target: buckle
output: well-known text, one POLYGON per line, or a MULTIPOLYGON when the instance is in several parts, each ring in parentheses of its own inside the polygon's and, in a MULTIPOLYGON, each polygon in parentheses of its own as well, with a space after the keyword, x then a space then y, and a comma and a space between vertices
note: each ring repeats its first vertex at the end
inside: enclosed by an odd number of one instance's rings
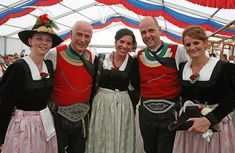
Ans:
POLYGON ((50 100, 48 104, 48 106, 53 113, 57 113, 58 111, 58 105, 54 102, 50 100))
POLYGON ((174 102, 164 99, 147 99, 149 100, 142 101, 142 105, 149 111, 153 113, 164 113, 170 110, 175 104, 174 102))

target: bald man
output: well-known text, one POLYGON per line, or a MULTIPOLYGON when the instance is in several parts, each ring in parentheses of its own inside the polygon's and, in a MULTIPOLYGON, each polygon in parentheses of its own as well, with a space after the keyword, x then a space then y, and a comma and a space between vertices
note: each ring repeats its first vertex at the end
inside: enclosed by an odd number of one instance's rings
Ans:
POLYGON ((95 55, 87 49, 92 37, 92 26, 87 22, 83 21, 79 21, 74 24, 71 33, 71 42, 68 46, 66 45, 58 47, 56 50, 49 52, 46 58, 51 60, 53 64, 54 72, 54 84, 53 91, 49 105, 49 107, 52 112, 54 118, 56 131, 58 142, 58 152, 61 153, 79 153, 85 153, 85 137, 84 137, 86 133, 85 129, 87 114, 89 110, 89 101, 90 97, 93 78, 93 75, 95 55))
POLYGON ((168 130, 168 124, 174 121, 174 111, 177 111, 179 104, 180 87, 179 83, 178 74, 178 65, 183 62, 187 60, 184 51, 180 46, 173 44, 168 44, 160 40, 161 28, 155 18, 148 16, 141 20, 139 27, 143 42, 146 44, 146 48, 138 52, 137 57, 132 64, 136 66, 135 67, 132 74, 136 77, 134 87, 140 89, 141 103, 139 107, 139 121, 141 133, 143 138, 144 146, 144 150, 148 153, 171 153, 173 147, 175 132, 168 130))

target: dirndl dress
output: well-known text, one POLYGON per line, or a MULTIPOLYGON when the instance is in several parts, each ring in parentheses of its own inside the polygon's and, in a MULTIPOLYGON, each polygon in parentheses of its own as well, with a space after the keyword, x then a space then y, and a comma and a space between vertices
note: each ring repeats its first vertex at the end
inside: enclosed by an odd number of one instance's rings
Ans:
POLYGON ((2 153, 58 153, 57 143, 57 139, 55 134, 48 140, 50 141, 46 141, 46 136, 43 125, 41 116, 39 111, 25 111, 16 109, 13 116, 12 117, 8 127, 4 142, 3 147, 2 153))
POLYGON ((100 88, 97 94, 94 98, 92 108, 92 112, 90 121, 89 132, 88 140, 86 149, 86 153, 135 153, 135 146, 136 142, 135 137, 135 129, 134 112, 132 104, 127 91, 121 91, 115 90, 115 91, 108 89, 104 88, 100 88))
MULTIPOLYGON (((173 153, 235 153, 235 130, 233 125, 232 120, 229 114, 234 107, 234 75, 235 73, 234 64, 224 62, 217 59, 211 57, 207 63, 201 68, 200 72, 200 76, 196 82, 192 83, 190 78, 193 74, 192 67, 191 69, 192 60, 182 64, 179 67, 179 77, 182 90, 181 96, 186 100, 192 100, 197 103, 201 105, 207 104, 207 106, 213 109, 217 107, 217 111, 215 111, 217 120, 221 120, 218 124, 221 132, 214 132, 209 142, 202 138, 202 134, 194 132, 182 131, 177 131, 176 133, 174 145, 173 149, 173 153), (227 117, 223 115, 228 114, 227 117)), ((216 116, 213 113, 212 116, 216 116)))
POLYGON ((208 142, 204 139, 203 139, 201 134, 193 132, 183 131, 178 131, 176 132, 175 141, 173 149, 173 153, 224 153, 235 153, 235 131, 231 117, 228 114, 219 124, 219 129, 222 131, 218 132, 214 132, 210 142, 208 142))

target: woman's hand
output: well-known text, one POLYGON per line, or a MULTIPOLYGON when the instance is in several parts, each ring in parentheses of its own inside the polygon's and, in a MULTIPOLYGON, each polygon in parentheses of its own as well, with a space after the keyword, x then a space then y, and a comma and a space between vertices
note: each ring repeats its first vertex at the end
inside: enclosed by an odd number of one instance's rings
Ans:
POLYGON ((187 130, 190 132, 194 131, 199 133, 203 133, 207 132, 207 131, 209 128, 211 124, 209 120, 205 117, 201 117, 203 118, 191 118, 188 120, 193 121, 194 121, 194 123, 192 127, 187 130))

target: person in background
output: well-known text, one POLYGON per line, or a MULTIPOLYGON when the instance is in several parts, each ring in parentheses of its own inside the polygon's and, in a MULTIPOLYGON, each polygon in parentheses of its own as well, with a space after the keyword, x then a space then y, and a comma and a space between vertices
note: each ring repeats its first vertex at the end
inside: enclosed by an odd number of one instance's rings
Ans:
POLYGON ((77 21, 74 25, 71 32, 71 42, 68 46, 66 45, 60 46, 55 50, 48 53, 45 59, 49 59, 53 62, 54 74, 54 80, 53 84, 54 86, 49 107, 53 114, 58 141, 59 153, 85 153, 86 138, 86 126, 88 121, 89 101, 91 93, 95 64, 94 66, 95 56, 96 55, 87 49, 92 37, 92 26, 88 22, 82 21, 77 21))
POLYGON ((212 57, 216 58, 216 54, 214 53, 210 53, 209 56, 212 57))
MULTIPOLYGON (((9 65, 0 83, 0 144, 3 144, 2 153, 31 153, 29 152, 57 153, 57 141, 52 116, 47 106, 52 90, 52 76, 53 72, 52 63, 44 59, 45 54, 52 48, 60 44, 63 40, 58 36, 56 34, 52 28, 53 21, 47 17, 47 14, 40 15, 32 29, 19 32, 18 35, 22 42, 31 48, 31 52, 29 56, 23 58, 9 65)), ((13 56, 11 56, 13 60, 13 56)))
POLYGON ((4 59, 5 62, 1 64, 0 65, 0 77, 2 77, 9 65, 11 65, 14 61, 14 56, 11 54, 9 54, 5 56, 5 61, 4 59))
POLYGON ((0 81, 5 71, 5 68, 2 66, 6 63, 5 62, 4 56, 0 55, 0 81))
POLYGON ((0 64, 6 63, 5 62, 4 56, 0 54, 0 64))
POLYGON ((164 43, 160 38, 161 28, 155 18, 148 16, 142 19, 139 25, 139 27, 143 42, 146 44, 146 48, 138 52, 137 57, 133 62, 133 66, 134 65, 132 74, 137 78, 133 81, 133 85, 135 89, 140 89, 141 103, 139 107, 139 119, 140 129, 143 139, 144 145, 144 149, 146 153, 172 153, 172 150, 174 142, 175 132, 168 130, 168 124, 175 120, 174 114, 178 109, 180 101, 179 100, 179 96, 181 91, 179 83, 178 74, 178 65, 183 62, 187 60, 186 56, 183 49, 178 45, 164 43))
POLYGON ((14 55, 14 61, 16 61, 20 58, 19 57, 18 53, 14 53, 13 57, 14 55))
POLYGON ((227 62, 229 62, 227 55, 228 54, 223 54, 221 60, 227 62))
POLYGON ((6 55, 5 59, 5 63, 7 67, 13 63, 14 61, 14 56, 11 54, 7 54, 9 55, 6 55))
POLYGON ((235 103, 235 66, 234 64, 218 60, 218 59, 206 56, 205 51, 208 45, 208 38, 204 30, 199 26, 190 26, 183 31, 182 38, 183 43, 186 49, 187 54, 190 56, 191 60, 180 65, 180 82, 182 89, 182 98, 197 103, 202 110, 208 109, 202 112, 204 116, 200 118, 190 118, 189 120, 193 121, 193 125, 186 131, 177 131, 174 146, 173 153, 222 153, 231 153, 235 152, 235 133, 231 118, 228 114, 233 111, 235 103), (212 132, 209 127, 217 125, 219 128, 220 132, 212 132), (209 139, 203 139, 205 132, 210 133, 209 139))
POLYGON ((88 142, 87 146, 86 153, 135 153, 135 133, 134 112, 132 103, 130 98, 128 94, 128 88, 130 81, 130 75, 131 65, 133 58, 128 54, 133 48, 136 44, 135 36, 131 30, 125 28, 117 31, 115 37, 115 50, 111 54, 107 54, 104 59, 100 73, 100 78, 97 83, 99 84, 98 92, 95 96, 93 102, 90 122, 88 142))

